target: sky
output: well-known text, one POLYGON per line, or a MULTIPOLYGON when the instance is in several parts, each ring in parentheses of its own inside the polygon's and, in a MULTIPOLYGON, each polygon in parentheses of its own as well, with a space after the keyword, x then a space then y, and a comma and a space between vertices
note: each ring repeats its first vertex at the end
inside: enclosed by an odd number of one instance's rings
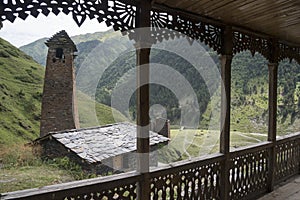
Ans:
POLYGON ((12 44, 18 47, 28 44, 42 38, 46 37, 50 37, 56 33, 62 30, 66 30, 69 35, 71 36, 88 33, 92 33, 101 31, 105 31, 109 29, 105 23, 99 23, 96 19, 90 20, 88 17, 80 28, 76 24, 71 15, 60 14, 56 17, 52 12, 47 17, 40 15, 36 18, 29 16, 25 21, 19 18, 17 18, 13 24, 7 20, 3 22, 3 27, 0 31, 0 37, 8 41, 12 44))

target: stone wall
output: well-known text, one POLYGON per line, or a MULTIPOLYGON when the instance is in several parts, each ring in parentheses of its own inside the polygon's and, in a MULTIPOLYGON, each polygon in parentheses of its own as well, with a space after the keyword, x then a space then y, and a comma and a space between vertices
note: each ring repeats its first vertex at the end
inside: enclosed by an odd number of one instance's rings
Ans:
POLYGON ((79 122, 75 91, 75 81, 74 62, 73 49, 65 47, 63 50, 63 56, 60 58, 56 55, 59 48, 55 48, 49 47, 47 59, 47 63, 45 75, 44 90, 43 92, 42 105, 41 121, 40 134, 41 137, 51 132, 73 129, 79 128, 79 122))

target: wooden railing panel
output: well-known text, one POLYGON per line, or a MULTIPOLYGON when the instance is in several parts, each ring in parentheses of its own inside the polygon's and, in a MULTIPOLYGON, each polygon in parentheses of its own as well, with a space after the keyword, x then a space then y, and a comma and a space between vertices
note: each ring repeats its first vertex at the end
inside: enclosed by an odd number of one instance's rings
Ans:
POLYGON ((136 189, 137 183, 141 180, 141 176, 135 172, 131 172, 122 174, 104 177, 73 182, 55 185, 39 188, 20 191, 12 192, 0 195, 1 200, 13 199, 48 200, 82 200, 80 199, 89 200, 127 200, 131 200, 136 199, 136 189))
POLYGON ((300 157, 300 139, 299 137, 296 139, 286 138, 278 141, 276 147, 276 156, 275 175, 275 179, 276 183, 278 183, 285 179, 289 178, 289 177, 299 173, 300 157))
POLYGON ((230 189, 229 193, 230 199, 242 199, 248 196, 265 192, 267 187, 268 167, 268 148, 261 149, 260 147, 256 149, 242 150, 239 155, 236 151, 235 156, 230 158, 230 175, 229 179, 230 183, 230 189))
POLYGON ((151 199, 156 200, 163 199, 176 200, 182 199, 186 200, 201 199, 220 199, 220 180, 221 164, 224 157, 222 156, 217 156, 208 160, 204 160, 192 163, 189 161, 184 164, 180 166, 174 166, 166 170, 160 171, 155 172, 151 174, 151 199))

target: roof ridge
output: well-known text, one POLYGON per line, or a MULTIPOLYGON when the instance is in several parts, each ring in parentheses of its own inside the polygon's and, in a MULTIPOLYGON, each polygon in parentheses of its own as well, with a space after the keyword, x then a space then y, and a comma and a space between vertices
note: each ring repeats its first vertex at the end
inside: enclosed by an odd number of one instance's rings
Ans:
POLYGON ((76 45, 75 44, 68 34, 65 30, 61 30, 55 34, 44 43, 49 47, 54 45, 63 46, 71 46, 75 52, 76 51, 77 51, 76 45))

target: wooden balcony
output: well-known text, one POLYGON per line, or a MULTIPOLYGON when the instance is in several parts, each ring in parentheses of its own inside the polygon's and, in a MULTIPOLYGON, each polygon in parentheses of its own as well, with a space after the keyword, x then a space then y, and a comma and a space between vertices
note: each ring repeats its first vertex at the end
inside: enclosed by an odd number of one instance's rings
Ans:
POLYGON ((1 194, 1 199, 64 199, 68 200, 75 199, 99 199, 103 200, 114 199, 137 199, 137 187, 146 180, 150 180, 150 199, 156 200, 161 199, 222 199, 220 195, 224 193, 224 187, 221 173, 225 168, 225 164, 228 164, 227 168, 229 176, 224 178, 229 179, 229 199, 255 199, 267 193, 269 189, 270 179, 274 179, 275 185, 281 184, 286 180, 299 174, 300 170, 300 132, 277 140, 275 148, 276 158, 274 169, 270 170, 270 154, 272 146, 272 142, 265 142, 256 145, 238 149, 229 153, 228 163, 224 154, 216 154, 188 161, 182 161, 174 163, 169 166, 155 169, 146 174, 141 174, 134 172, 98 178, 67 183, 40 188, 1 194))
MULTIPOLYGON (((149 171, 149 158, 141 156, 138 160, 138 168, 136 172, 45 187, 41 188, 2 194, 0 199, 104 199, 137 199, 141 200, 152 199, 220 199, 224 200, 233 199, 255 199, 273 190, 275 186, 300 173, 300 133, 295 134, 276 140, 277 84, 279 62, 287 58, 296 60, 300 64, 299 5, 294 1, 272 1, 268 0, 250 1, 239 0, 233 1, 218 0, 214 1, 172 0, 138 0, 62 1, 49 0, 39 1, 30 0, 26 1, 0 1, 0 28, 5 20, 13 22, 16 18, 26 19, 29 14, 36 17, 41 13, 47 16, 51 12, 57 15, 61 12, 67 14, 71 13, 76 23, 80 25, 88 18, 96 18, 100 22, 105 21, 108 26, 112 26, 116 30, 126 31, 130 38, 136 40, 137 76, 137 126, 146 127, 149 123, 149 69, 151 44, 166 39, 178 37, 180 33, 194 40, 203 42, 216 51, 221 57, 221 75, 223 82, 221 98, 221 121, 222 127, 220 139, 220 153, 208 157, 174 163, 169 166, 149 171), (268 141, 254 146, 243 148, 230 152, 230 131, 231 63, 234 55, 245 50, 261 54, 268 60, 269 74, 269 118, 268 141), (177 31, 163 34, 165 28, 177 31), (146 28, 146 32, 132 30, 138 28, 146 28)), ((137 152, 146 156, 149 152, 149 130, 145 128, 137 128, 137 152)))

